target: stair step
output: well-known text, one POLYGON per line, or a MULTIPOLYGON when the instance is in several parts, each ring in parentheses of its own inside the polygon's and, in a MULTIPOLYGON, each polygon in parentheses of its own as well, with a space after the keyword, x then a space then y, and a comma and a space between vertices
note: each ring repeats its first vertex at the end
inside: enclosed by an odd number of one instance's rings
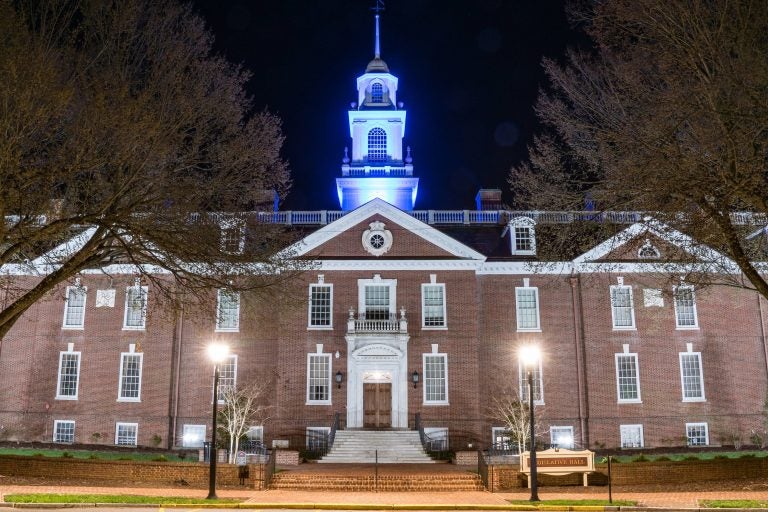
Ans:
POLYGON ((484 489, 479 476, 471 473, 444 473, 409 475, 382 475, 377 478, 373 475, 345 476, 319 473, 301 474, 293 474, 289 473, 277 473, 273 478, 270 488, 284 490, 307 490, 380 491, 418 492, 431 491, 475 491, 484 489))

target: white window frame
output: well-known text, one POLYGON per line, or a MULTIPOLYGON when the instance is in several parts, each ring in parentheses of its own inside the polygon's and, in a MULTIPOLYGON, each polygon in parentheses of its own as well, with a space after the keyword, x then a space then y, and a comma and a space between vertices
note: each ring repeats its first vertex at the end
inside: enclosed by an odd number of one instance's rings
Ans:
POLYGON ((134 285, 126 288, 125 297, 124 317, 123 330, 145 330, 146 326, 146 320, 148 297, 148 286, 134 285), (129 300, 130 290, 136 290, 139 289, 143 295, 143 301, 141 315, 141 325, 128 325, 129 313, 129 309, 133 310, 129 300))
POLYGON ((423 405, 449 405, 448 362, 447 354, 435 352, 422 354, 422 367, 423 383, 422 387, 423 401, 423 405), (427 358, 438 358, 443 360, 444 375, 440 379, 443 383, 443 389, 444 399, 428 399, 427 394, 428 387, 427 382, 428 378, 427 373, 427 358))
POLYGON ((245 247, 245 221, 241 218, 222 218, 220 226, 220 233, 219 242, 221 251, 226 254, 242 254, 245 247), (230 243, 233 247, 235 238, 237 241, 237 250, 230 250, 230 243))
POLYGON ((225 358, 218 366, 219 374, 218 393, 218 404, 224 404, 225 402, 223 395, 224 391, 228 386, 236 388, 237 384, 238 362, 238 356, 234 354, 228 354, 225 358), (232 368, 232 376, 224 376, 222 371, 225 367, 232 368))
POLYGON ((141 395, 143 372, 143 352, 135 352, 133 344, 128 352, 124 352, 120 354, 120 362, 118 390, 118 395, 117 402, 141 402, 141 395), (126 357, 138 357, 139 361, 138 390, 138 397, 129 397, 123 396, 124 390, 124 374, 126 357))
POLYGON ((189 448, 202 448, 207 438, 207 425, 203 424, 184 424, 182 431, 182 447, 189 448), (200 436, 201 432, 203 436, 200 436))
MULTIPOLYGON (((421 298, 422 320, 422 330, 447 330, 446 288, 444 283, 438 283, 432 282, 430 283, 423 283, 421 286, 421 298), (426 293, 429 288, 436 288, 440 290, 442 298, 441 308, 442 310, 442 324, 438 325, 427 325, 427 314, 426 293)), ((438 306, 428 306, 436 308, 438 306)))
POLYGON ((636 330, 633 291, 631 285, 610 285, 610 297, 612 321, 613 330, 636 330), (625 292, 629 291, 629 307, 630 325, 617 325, 618 318, 622 315, 617 314, 617 310, 626 308, 623 306, 617 306, 615 294, 619 292, 625 292))
POLYGON ((239 330, 240 309, 241 301, 240 293, 221 289, 217 289, 216 323, 215 332, 238 332, 239 330), (223 326, 222 323, 224 317, 222 314, 222 295, 234 297, 236 304, 234 325, 230 326, 223 326))
POLYGON ((624 424, 620 426, 620 444, 621 448, 644 448, 644 439, 643 424, 624 424), (633 442, 629 440, 635 437, 639 437, 639 445, 635 446, 633 442))
POLYGON ((333 284, 326 283, 312 283, 309 285, 308 308, 308 329, 313 330, 333 330, 333 284), (328 318, 328 325, 313 323, 313 291, 318 288, 327 288, 329 291, 328 318))
POLYGON ((435 441, 439 441, 441 446, 436 449, 434 444, 429 447, 434 451, 447 451, 450 445, 449 442, 449 429, 446 427, 424 427, 423 429, 426 436, 428 436, 431 440, 435 441))
POLYGON ((511 450, 517 447, 517 443, 513 443, 511 434, 508 428, 504 427, 491 427, 491 444, 494 449, 511 450))
POLYGON ((78 400, 79 394, 79 382, 81 361, 82 359, 81 352, 73 350, 73 344, 69 344, 68 351, 60 351, 56 392, 56 400, 78 400), (73 395, 61 395, 62 379, 62 364, 65 355, 70 356, 74 355, 77 360, 75 390, 73 395))
POLYGON ((330 427, 316 427, 310 426, 305 428, 305 448, 308 450, 313 450, 318 448, 314 446, 310 446, 310 440, 314 440, 314 437, 310 436, 310 432, 326 433, 330 434, 330 427))
POLYGON ((553 447, 573 450, 575 445, 574 430, 573 426, 551 425, 550 428, 550 443, 553 447), (557 441, 564 434, 570 439, 570 443, 566 444, 562 444, 557 441))
POLYGON ((706 401, 704 385, 703 370, 701 352, 679 352, 679 363, 681 383, 682 402, 702 402, 706 401), (686 397, 686 377, 684 373, 684 359, 688 357, 696 358, 698 366, 698 378, 699 388, 701 391, 701 395, 699 396, 686 397))
POLYGON ((639 363, 638 353, 622 352, 624 353, 615 353, 615 360, 616 381, 617 391, 617 403, 642 403, 642 399, 640 382, 639 363), (620 365, 619 360, 622 358, 630 358, 634 359, 634 365, 635 373, 634 378, 637 394, 637 398, 622 398, 621 385, 620 365))
POLYGON ((691 423, 686 423, 686 440, 687 446, 710 446, 708 423, 704 422, 693 422, 691 423), (704 427, 704 432, 705 444, 691 444, 691 440, 690 429, 695 428, 701 428, 704 427))
POLYGON ((529 217, 515 217, 509 221, 508 225, 510 234, 510 250, 512 255, 535 255, 536 253, 535 221, 529 217), (524 229, 528 231, 528 236, 530 248, 528 249, 518 249, 517 238, 517 229, 524 229))
POLYGON ((115 446, 138 446, 138 423, 116 422, 115 431, 115 446), (120 428, 133 428, 133 443, 120 443, 120 428))
POLYGON ((540 308, 539 291, 538 287, 524 286, 515 288, 516 327, 518 332, 541 332, 540 313, 540 308), (521 291, 532 292, 535 299, 535 307, 536 325, 533 327, 521 326, 521 306, 520 295, 521 291))
MULTIPOLYGON (((543 362, 539 357, 538 364, 538 368, 534 370, 534 405, 545 405, 544 397, 543 374, 543 362), (536 396, 536 382, 538 382, 539 396, 536 396)), ((520 360, 518 365, 519 377, 518 381, 519 385, 520 399, 523 403, 528 404, 530 399, 529 398, 527 372, 526 365, 520 360)))
POLYGON ((307 354, 307 360, 306 373, 307 377, 306 390, 306 405, 332 405, 332 362, 330 353, 323 353, 320 349, 315 353, 311 353, 307 354), (327 376, 325 385, 327 389, 327 399, 311 399, 312 376, 311 372, 312 360, 318 357, 326 359, 327 371, 327 376))
POLYGON ((87 302, 87 287, 75 285, 75 286, 66 286, 66 293, 65 304, 62 323, 62 330, 84 330, 84 321, 87 302), (69 317, 70 299, 73 294, 81 293, 83 298, 82 311, 79 319, 79 323, 68 324, 67 322, 69 317))
POLYGON ((673 287, 673 301, 675 316, 676 330, 695 330, 699 329, 697 309, 696 298, 694 286, 681 284, 681 285, 673 287), (681 325, 680 320, 680 307, 678 303, 678 292, 681 290, 690 290, 692 305, 691 305, 693 317, 693 325, 681 325))
POLYGON ((52 438, 53 443, 60 444, 72 444, 75 442, 76 424, 75 420, 54 420, 54 425, 53 429, 52 438), (72 441, 62 441, 57 439, 59 432, 59 427, 65 424, 71 424, 72 434, 72 441))
POLYGON ((381 279, 380 275, 376 274, 372 279, 358 279, 358 311, 361 316, 365 316, 366 312, 366 287, 371 286, 385 286, 389 287, 389 317, 394 318, 396 314, 397 279, 381 279))
POLYGON ((264 429, 263 425, 250 425, 248 429, 245 434, 247 441, 257 441, 263 443, 264 441, 264 429))

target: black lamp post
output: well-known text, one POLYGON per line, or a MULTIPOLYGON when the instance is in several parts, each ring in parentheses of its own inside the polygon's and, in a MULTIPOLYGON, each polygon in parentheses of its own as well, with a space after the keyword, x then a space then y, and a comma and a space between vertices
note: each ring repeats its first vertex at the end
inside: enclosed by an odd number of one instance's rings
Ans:
POLYGON ((529 394, 530 451, 529 455, 530 477, 530 486, 531 492, 530 497, 530 501, 539 501, 538 493, 537 470, 536 445, 535 435, 534 392, 533 384, 534 378, 534 365, 538 364, 540 355, 537 347, 525 347, 520 353, 526 368, 529 394))
POLYGON ((218 499, 215 491, 216 483, 216 468, 217 456, 216 443, 217 421, 218 388, 220 373, 220 363, 224 361, 228 354, 228 346, 214 343, 208 346, 208 351, 209 357, 214 363, 213 405, 212 410, 212 423, 211 444, 209 450, 209 492, 206 499, 218 499))

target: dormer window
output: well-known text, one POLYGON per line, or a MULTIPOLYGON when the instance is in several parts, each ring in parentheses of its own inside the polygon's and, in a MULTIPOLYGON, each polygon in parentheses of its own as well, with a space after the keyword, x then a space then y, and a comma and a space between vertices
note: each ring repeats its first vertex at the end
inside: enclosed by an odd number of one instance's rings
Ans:
POLYGON ((661 255, 659 250, 651 243, 649 239, 646 239, 643 245, 639 248, 638 253, 638 259, 659 259, 661 255))
POLYGON ((223 219, 221 223, 220 242, 220 246, 222 251, 229 254, 240 254, 244 251, 245 237, 245 226, 241 219, 223 219))
POLYGON ((371 103, 384 103, 384 88, 382 84, 378 82, 372 84, 371 89, 371 103))
POLYGON ((382 162, 387 160, 387 136, 385 131, 381 128, 372 128, 368 133, 368 160, 374 162, 382 162))
POLYGON ((527 217, 517 217, 510 220, 509 224, 511 248, 511 254, 516 255, 536 255, 535 226, 535 221, 527 217))

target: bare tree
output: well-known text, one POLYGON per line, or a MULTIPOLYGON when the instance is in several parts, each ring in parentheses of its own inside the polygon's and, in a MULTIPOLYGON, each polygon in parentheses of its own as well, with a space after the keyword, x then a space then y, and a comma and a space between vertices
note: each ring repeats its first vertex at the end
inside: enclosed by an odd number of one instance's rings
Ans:
POLYGON ((170 301, 208 299, 206 289, 226 287, 236 290, 260 290, 292 275, 290 255, 278 250, 286 246, 286 234, 275 224, 251 212, 271 203, 273 195, 286 193, 290 183, 287 165, 279 155, 283 140, 280 120, 268 112, 252 113, 253 102, 243 88, 251 74, 212 53, 212 36, 191 9, 172 0, 0 0, 0 209, 0 268, 6 279, 0 319, 0 340, 33 303, 83 270, 105 268, 117 264, 132 266, 170 301))
MULTIPOLYGON (((716 282, 755 289, 768 299, 764 265, 755 262, 765 260, 768 195, 766 164, 768 145, 768 5, 764 0, 691 0, 672 2, 661 0, 608 0, 599 2, 584 2, 571 12, 592 39, 592 49, 570 51, 564 64, 546 58, 543 63, 550 86, 540 93, 536 111, 545 128, 529 149, 530 161, 512 169, 509 179, 519 206, 552 209, 584 210, 586 201, 600 210, 646 211, 655 220, 689 237, 688 251, 667 257, 670 269, 702 282, 716 282), (701 259, 695 248, 711 247, 723 255, 697 266, 701 259)), ((587 228, 571 226, 577 233, 560 230, 559 251, 572 253, 590 246, 616 229, 594 223, 587 228)))
POLYGON ((239 449, 240 440, 245 436, 251 426, 262 425, 268 418, 271 407, 262 404, 266 399, 266 385, 258 382, 254 382, 239 388, 235 386, 224 386, 220 388, 219 395, 225 404, 219 414, 218 424, 225 433, 229 442, 229 463, 235 463, 236 455, 239 449))
MULTIPOLYGON (((512 442, 516 443, 518 448, 518 453, 523 453, 530 445, 530 409, 528 403, 520 399, 516 393, 502 393, 493 397, 493 401, 490 413, 493 418, 503 424, 512 442)), ((539 435, 539 426, 538 422, 534 427, 539 435)))

